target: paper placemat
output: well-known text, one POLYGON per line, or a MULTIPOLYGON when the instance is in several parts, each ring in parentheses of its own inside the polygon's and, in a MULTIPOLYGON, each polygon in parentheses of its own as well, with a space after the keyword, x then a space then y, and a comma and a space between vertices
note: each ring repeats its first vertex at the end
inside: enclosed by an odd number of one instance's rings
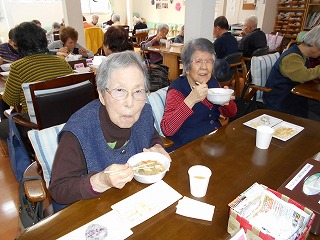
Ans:
POLYGON ((168 207, 181 198, 182 196, 170 186, 162 180, 157 182, 121 201, 111 206, 113 210, 117 211, 122 219, 127 222, 130 227, 131 228, 145 221, 168 207))
POLYGON ((129 227, 119 216, 116 211, 111 211, 80 227, 58 239, 59 240, 93 240, 97 239, 112 240, 122 240, 128 237, 133 234, 129 227))

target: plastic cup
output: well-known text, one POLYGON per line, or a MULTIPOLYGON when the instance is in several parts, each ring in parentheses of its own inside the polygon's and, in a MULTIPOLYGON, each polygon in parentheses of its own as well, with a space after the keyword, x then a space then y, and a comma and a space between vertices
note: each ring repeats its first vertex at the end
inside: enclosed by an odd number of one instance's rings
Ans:
POLYGON ((189 176, 190 188, 191 194, 195 197, 199 197, 197 198, 203 197, 206 195, 208 184, 212 173, 210 169, 208 167, 200 165, 196 165, 189 168, 188 172, 189 176))
POLYGON ((268 149, 274 132, 274 129, 268 126, 258 126, 256 130, 256 147, 262 149, 268 149))

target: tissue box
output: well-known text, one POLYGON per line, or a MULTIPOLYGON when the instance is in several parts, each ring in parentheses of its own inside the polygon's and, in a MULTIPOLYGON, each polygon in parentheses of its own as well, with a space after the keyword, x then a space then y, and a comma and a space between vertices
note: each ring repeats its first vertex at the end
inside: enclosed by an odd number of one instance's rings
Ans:
MULTIPOLYGON (((232 236, 236 234, 242 227, 246 233, 246 236, 248 240, 274 240, 275 238, 255 227, 250 224, 248 220, 242 217, 235 211, 231 208, 230 207, 230 212, 227 231, 232 236)), ((299 240, 306 239, 309 233, 311 226, 311 225, 314 220, 315 216, 313 212, 307 208, 306 208, 289 198, 282 194, 278 192, 263 186, 265 189, 271 192, 277 196, 279 198, 285 201, 293 204, 305 212, 309 215, 310 215, 310 220, 306 227, 304 229, 300 229, 299 235, 301 235, 297 238, 293 238, 299 240)), ((234 203, 235 200, 231 202, 234 203)))
POLYGON ((303 186, 306 179, 307 178, 312 175, 320 172, 320 162, 313 159, 308 159, 278 188, 278 191, 282 193, 307 207, 312 210, 315 214, 315 219, 311 227, 310 233, 311 232, 319 236, 320 232, 320 213, 319 196, 318 194, 314 195, 306 195, 303 191, 303 186))

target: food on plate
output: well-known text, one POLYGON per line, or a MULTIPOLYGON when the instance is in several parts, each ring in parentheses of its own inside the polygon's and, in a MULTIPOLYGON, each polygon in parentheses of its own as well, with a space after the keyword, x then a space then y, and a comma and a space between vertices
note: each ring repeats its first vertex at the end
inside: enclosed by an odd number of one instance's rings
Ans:
POLYGON ((275 136, 282 138, 285 138, 293 135, 294 133, 294 129, 289 127, 280 127, 276 129, 274 133, 274 137, 275 136))
POLYGON ((165 166, 157 161, 155 160, 145 160, 140 162, 134 166, 135 169, 135 173, 143 175, 154 175, 162 172, 165 170, 165 166))

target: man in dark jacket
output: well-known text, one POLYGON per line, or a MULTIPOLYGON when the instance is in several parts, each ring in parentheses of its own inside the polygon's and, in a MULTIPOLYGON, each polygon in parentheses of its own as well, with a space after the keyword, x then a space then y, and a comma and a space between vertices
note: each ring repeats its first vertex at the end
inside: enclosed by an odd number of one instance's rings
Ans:
POLYGON ((258 21, 256 16, 248 16, 250 17, 246 18, 243 27, 243 32, 241 33, 242 39, 239 44, 239 51, 243 52, 243 56, 246 57, 251 57, 252 53, 257 49, 259 48, 266 47, 267 46, 267 42, 265 33, 258 28, 257 27, 258 21))

